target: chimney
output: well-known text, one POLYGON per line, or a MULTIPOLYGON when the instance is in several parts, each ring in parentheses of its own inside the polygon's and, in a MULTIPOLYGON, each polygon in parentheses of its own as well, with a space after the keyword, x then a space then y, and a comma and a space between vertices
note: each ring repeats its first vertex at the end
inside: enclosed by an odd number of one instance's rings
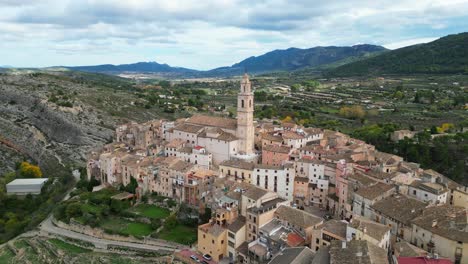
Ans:
POLYGON ((346 242, 347 241, 342 241, 342 249, 345 249, 347 247, 346 242))
POLYGON ((432 223, 432 227, 436 227, 437 225, 437 220, 433 220, 432 223))
POLYGON ((364 227, 363 230, 364 233, 367 233, 367 227, 364 227))

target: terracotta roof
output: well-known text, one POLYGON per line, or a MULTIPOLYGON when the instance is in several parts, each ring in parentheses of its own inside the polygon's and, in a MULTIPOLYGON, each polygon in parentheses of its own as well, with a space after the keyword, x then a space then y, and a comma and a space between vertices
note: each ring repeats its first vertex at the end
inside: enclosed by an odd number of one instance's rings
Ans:
POLYGON ((236 233, 237 232, 243 227, 245 226, 246 222, 246 220, 244 216, 238 216, 236 220, 227 227, 229 231, 236 233))
POLYGON ((262 148, 262 151, 266 151, 273 152, 289 154, 291 150, 291 148, 287 146, 268 145, 267 145, 262 148))
POLYGON ((328 232, 344 239, 346 239, 347 222, 346 224, 345 222, 338 220, 333 219, 329 221, 328 221, 317 227, 317 229, 322 229, 328 232))
POLYGON ((282 133, 282 137, 288 139, 301 139, 305 138, 305 135, 290 131, 287 131, 282 133))
POLYGON ((199 226, 199 229, 206 233, 208 233, 214 236, 215 237, 219 237, 226 229, 222 227, 223 226, 217 224, 207 223, 207 224, 199 226))
POLYGON ((278 135, 274 135, 275 132, 271 132, 273 133, 265 133, 262 135, 262 139, 273 141, 280 142, 282 142, 282 137, 278 135))
POLYGON ((186 162, 182 160, 178 160, 178 161, 170 165, 169 168, 176 171, 185 172, 191 169, 194 165, 190 163, 186 162))
POLYGON ((376 183, 376 181, 371 179, 368 177, 355 173, 349 175, 348 178, 356 181, 365 186, 368 186, 376 183))
POLYGON ((468 232, 467 209, 460 207, 456 207, 448 205, 429 207, 425 209, 421 215, 412 221, 413 224, 429 231, 442 237, 455 241, 461 241, 464 243, 468 243, 468 232))
POLYGON ((418 200, 402 195, 395 195, 388 197, 381 200, 370 206, 375 210, 379 212, 388 217, 394 219, 403 224, 410 226, 412 220, 422 214, 422 210, 427 206, 427 204, 418 200))
POLYGON ((242 169, 247 170, 253 170, 255 165, 254 163, 248 162, 241 160, 226 160, 222 162, 221 162, 219 166, 224 166, 229 167, 242 169))
POLYGON ((201 132, 204 129, 202 128, 204 127, 195 125, 187 124, 181 124, 175 127, 174 126, 174 130, 181 131, 185 132, 190 133, 196 134, 201 132))
POLYGON ((373 200, 384 194, 394 188, 394 186, 378 182, 377 184, 362 188, 355 192, 355 194, 360 196, 369 200, 373 200))
POLYGON ((323 130, 320 128, 314 128, 310 127, 308 128, 304 128, 303 130, 308 134, 319 134, 323 133, 323 130))
POLYGON ((429 192, 433 194, 438 195, 442 194, 448 191, 445 187, 439 184, 435 183, 428 182, 424 182, 417 180, 415 181, 413 181, 410 186, 424 191, 429 192))
POLYGON ((205 126, 217 127, 227 129, 233 130, 237 129, 237 120, 235 119, 219 117, 211 116, 199 115, 195 115, 186 120, 187 124, 188 123, 205 126))
POLYGON ((387 252, 383 249, 374 245, 366 240, 352 240, 348 242, 341 241, 337 240, 332 240, 330 247, 330 264, 353 264, 357 263, 362 264, 388 264, 387 252))
POLYGON ((185 141, 183 139, 178 138, 171 140, 166 146, 166 147, 171 148, 177 148, 185 144, 185 141))
POLYGON ((428 252, 420 248, 413 245, 406 241, 401 241, 396 243, 393 247, 395 251, 395 255, 402 257, 415 257, 427 255, 428 252))
POLYGON ((287 235, 287 245, 291 247, 296 247, 304 244, 305 240, 305 239, 301 237, 301 236, 294 232, 292 232, 287 235))
POLYGON ((256 200, 260 199, 262 197, 266 194, 268 193, 268 191, 264 189, 254 186, 253 186, 247 190, 243 195, 251 199, 256 200))
POLYGON ((453 264, 453 262, 452 261, 448 259, 438 258, 438 259, 423 257, 397 257, 398 264, 453 264))
POLYGON ((289 248, 285 248, 267 264, 308 264, 312 263, 312 259, 314 258, 314 254, 310 248, 306 247, 293 247, 289 248))
POLYGON ((315 226, 322 223, 323 219, 306 212, 289 206, 282 205, 278 207, 275 213, 275 216, 296 226, 301 227, 304 229, 315 226))
POLYGON ((372 221, 363 218, 357 217, 352 219, 351 223, 349 225, 354 228, 364 232, 371 237, 375 238, 377 241, 381 241, 384 237, 387 232, 391 230, 392 229, 388 226, 372 221))
POLYGON ((228 142, 237 140, 238 138, 234 135, 230 133, 226 132, 221 129, 217 129, 215 132, 211 131, 208 129, 199 134, 199 137, 206 138, 211 138, 220 140, 224 141, 228 141, 228 142), (214 136, 208 135, 210 134, 216 135, 214 136))

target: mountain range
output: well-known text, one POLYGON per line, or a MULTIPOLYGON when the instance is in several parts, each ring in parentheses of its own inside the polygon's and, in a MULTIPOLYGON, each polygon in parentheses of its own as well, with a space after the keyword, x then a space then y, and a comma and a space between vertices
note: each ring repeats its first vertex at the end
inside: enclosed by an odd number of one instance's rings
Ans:
POLYGON ((284 50, 275 50, 256 57, 253 56, 231 66, 222 67, 206 71, 199 71, 191 69, 179 67, 172 67, 166 64, 160 64, 156 62, 140 62, 132 64, 113 65, 109 64, 90 66, 62 67, 72 70, 113 74, 126 73, 155 73, 168 75, 198 77, 232 76, 241 74, 245 72, 256 74, 279 71, 291 71, 308 67, 316 67, 345 60, 349 60, 353 61, 365 58, 374 54, 387 51, 384 47, 373 45, 364 44, 347 47, 337 47, 333 46, 325 47, 316 47, 307 49, 291 48, 284 50))
MULTIPOLYGON (((315 47, 307 49, 291 48, 283 50, 275 50, 259 56, 252 56, 230 66, 221 67, 206 71, 202 71, 152 62, 141 62, 117 65, 107 64, 90 66, 58 67, 47 68, 47 70, 61 70, 66 69, 80 71, 110 74, 135 73, 153 74, 165 77, 190 78, 197 77, 226 77, 240 75, 246 72, 253 74, 260 74, 276 72, 295 72, 303 74, 310 72, 321 72, 328 76, 353 76, 391 74, 448 73, 468 73, 468 32, 446 36, 429 43, 413 45, 393 50, 389 50, 381 46, 367 44, 339 47, 335 46, 315 47)), ((0 71, 9 71, 9 68, 0 66, 0 71)))
POLYGON ((383 53, 370 58, 353 62, 331 69, 328 74, 335 76, 350 76, 367 75, 390 74, 407 74, 432 73, 441 74, 468 73, 468 32, 457 34, 449 35, 428 43, 409 46, 383 53))

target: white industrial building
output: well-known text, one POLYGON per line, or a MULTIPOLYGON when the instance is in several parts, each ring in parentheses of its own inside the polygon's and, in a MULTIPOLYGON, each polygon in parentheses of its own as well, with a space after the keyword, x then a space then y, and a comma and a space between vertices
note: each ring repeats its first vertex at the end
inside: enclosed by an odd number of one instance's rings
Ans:
POLYGON ((47 182, 48 178, 30 178, 26 179, 16 179, 6 185, 7 190, 7 194, 12 195, 14 194, 19 195, 36 194, 40 194, 42 188, 46 182, 47 182))

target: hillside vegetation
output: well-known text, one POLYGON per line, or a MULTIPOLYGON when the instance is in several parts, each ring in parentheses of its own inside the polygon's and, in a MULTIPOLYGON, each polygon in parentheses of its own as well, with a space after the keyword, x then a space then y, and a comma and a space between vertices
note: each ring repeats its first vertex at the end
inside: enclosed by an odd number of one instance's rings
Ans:
POLYGON ((468 73, 468 33, 461 33, 454 35, 450 35, 426 44, 420 44, 406 47, 383 53, 377 56, 344 65, 330 71, 329 74, 333 76, 350 76, 367 75, 390 74, 401 74, 430 73, 441 74, 468 73))

